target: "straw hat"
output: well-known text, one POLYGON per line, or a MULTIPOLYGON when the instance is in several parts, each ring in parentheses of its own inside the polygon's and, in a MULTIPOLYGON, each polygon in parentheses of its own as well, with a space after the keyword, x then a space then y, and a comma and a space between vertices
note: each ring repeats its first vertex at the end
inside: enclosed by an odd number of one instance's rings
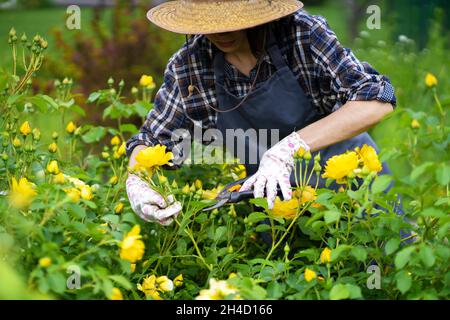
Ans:
POLYGON ((151 9, 147 14, 149 20, 160 27, 176 33, 185 34, 204 34, 219 33, 239 30, 248 28, 263 24, 283 17, 295 12, 303 7, 303 3, 296 0, 224 0, 220 1, 210 0, 175 0, 161 4, 151 9))

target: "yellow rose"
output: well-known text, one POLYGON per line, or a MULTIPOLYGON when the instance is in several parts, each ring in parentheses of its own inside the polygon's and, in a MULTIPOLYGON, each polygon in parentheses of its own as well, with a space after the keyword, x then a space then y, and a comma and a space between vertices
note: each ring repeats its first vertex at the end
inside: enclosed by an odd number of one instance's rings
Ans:
POLYGON ((304 277, 307 282, 311 282, 313 279, 317 278, 317 273, 312 270, 308 268, 306 268, 304 272, 304 277))
POLYGON ((64 174, 60 172, 61 173, 59 173, 53 177, 53 179, 54 183, 61 184, 63 184, 65 182, 65 178, 64 174))
POLYGON ((116 159, 118 159, 122 156, 126 154, 126 144, 124 143, 122 143, 119 148, 118 148, 116 152, 115 150, 113 157, 116 159))
POLYGON ((80 197, 81 195, 79 190, 74 188, 70 188, 72 189, 65 190, 66 193, 68 197, 73 203, 77 203, 80 199, 80 197))
POLYGON ((12 187, 9 196, 9 202, 11 206, 18 209, 22 209, 29 206, 34 198, 37 194, 34 184, 30 182, 24 177, 17 181, 13 176, 11 183, 12 187))
POLYGON ((425 83, 428 88, 431 88, 437 86, 438 82, 437 78, 431 73, 427 73, 425 79, 425 83))
POLYGON ((93 197, 93 193, 91 187, 88 185, 83 185, 80 189, 80 194, 82 199, 87 200, 91 200, 93 197))
POLYGON ((16 137, 13 139, 13 146, 16 148, 18 148, 22 145, 21 140, 16 137))
POLYGON ((47 257, 42 257, 44 258, 39 259, 39 264, 40 266, 45 268, 51 265, 52 263, 52 262, 51 258, 47 257))
POLYGON ((25 121, 20 127, 20 131, 22 135, 26 136, 31 133, 31 129, 30 125, 28 121, 25 121))
POLYGON ((181 287, 183 284, 183 275, 182 274, 178 275, 178 276, 174 278, 173 282, 176 287, 181 287))
POLYGON ((70 121, 68 125, 66 127, 66 132, 70 134, 73 134, 77 128, 75 124, 71 121, 70 121))
POLYGON ((362 148, 361 149, 357 148, 355 149, 358 154, 360 158, 359 161, 363 163, 363 166, 369 170, 371 172, 380 172, 382 169, 382 165, 379 159, 375 149, 371 146, 364 144, 362 148))
POLYGON ((294 197, 290 200, 286 201, 281 201, 279 197, 277 197, 274 202, 274 206, 271 212, 273 216, 278 217, 280 217, 286 219, 292 219, 296 216, 298 211, 299 203, 298 199, 294 197))
POLYGON ((109 183, 113 185, 117 184, 118 182, 118 178, 117 176, 113 176, 109 179, 109 183))
POLYGON ((331 250, 327 247, 325 248, 324 248, 320 255, 320 259, 321 263, 327 263, 331 261, 331 250))
POLYGON ((158 285, 158 289, 161 291, 165 292, 169 292, 173 290, 174 286, 172 280, 171 280, 166 276, 161 276, 157 278, 156 279, 156 284, 158 285))
POLYGON ((143 75, 140 80, 140 82, 139 82, 141 86, 146 88, 151 89, 155 88, 155 84, 152 76, 144 75, 143 75))
POLYGON ((112 289, 112 293, 110 299, 113 300, 123 300, 123 296, 121 291, 120 290, 120 289, 116 288, 116 287, 112 289))
POLYGON ((306 204, 310 202, 312 202, 316 200, 317 196, 316 190, 310 186, 304 186, 302 190, 299 190, 295 191, 294 196, 297 196, 300 200, 300 204, 306 204))
POLYGON ((418 120, 414 119, 413 119, 411 123, 411 127, 414 129, 416 129, 420 128, 420 124, 418 120))
POLYGON ((111 145, 116 146, 114 145, 119 145, 120 143, 121 142, 119 137, 118 136, 114 136, 111 140, 111 142, 110 140, 111 145))
POLYGON ((120 202, 121 203, 119 203, 115 206, 114 211, 117 215, 118 214, 122 212, 124 207, 124 204, 120 202))
POLYGON ((162 299, 157 289, 156 280, 156 276, 154 275, 150 275, 143 279, 143 280, 142 284, 137 284, 137 289, 145 293, 146 297, 150 297, 154 300, 162 300, 162 299))
POLYGON ((56 153, 57 149, 57 145, 54 141, 53 143, 51 143, 48 147, 49 152, 54 153, 56 153))
POLYGON ((58 164, 59 163, 55 160, 51 160, 48 164, 46 170, 47 168, 47 172, 56 175, 60 173, 60 172, 58 164))
POLYGON ((166 146, 160 145, 156 145, 142 150, 136 155, 135 159, 137 163, 134 169, 140 170, 145 169, 151 176, 153 169, 158 168, 164 165, 170 165, 170 161, 173 157, 172 152, 166 152, 166 146))
POLYGON ((238 292, 235 288, 227 283, 227 281, 222 280, 218 281, 214 279, 210 279, 210 285, 209 289, 200 290, 200 294, 196 298, 196 300, 223 300, 231 295, 235 295, 234 299, 239 299, 239 296, 236 296, 238 292))
POLYGON ((358 155, 352 151, 347 153, 339 155, 336 155, 330 158, 326 163, 325 172, 322 176, 324 178, 330 178, 336 180, 337 183, 346 183, 342 180, 351 175, 355 172, 354 171, 358 166, 358 155))
POLYGON ((120 258, 129 261, 133 263, 142 259, 145 250, 145 246, 142 240, 139 240, 143 237, 140 234, 140 228, 138 224, 131 229, 131 231, 126 234, 124 238, 119 245, 121 249, 120 252, 120 258))

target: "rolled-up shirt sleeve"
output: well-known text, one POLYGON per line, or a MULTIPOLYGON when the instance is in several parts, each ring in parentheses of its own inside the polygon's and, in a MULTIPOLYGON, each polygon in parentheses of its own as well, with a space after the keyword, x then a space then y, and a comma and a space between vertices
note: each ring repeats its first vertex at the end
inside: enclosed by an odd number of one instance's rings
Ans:
POLYGON ((159 89, 156 94, 154 102, 154 107, 148 114, 145 121, 141 127, 139 132, 131 137, 126 143, 126 153, 129 158, 134 148, 139 145, 154 146, 152 145, 161 144, 167 146, 168 150, 172 151, 177 141, 173 141, 172 133, 177 129, 188 129, 183 107, 183 103, 179 88, 173 68, 174 65, 171 59, 169 62, 164 73, 164 82, 159 89))
POLYGON ((342 47, 335 34, 330 28, 326 21, 323 17, 315 16, 316 22, 311 28, 310 38, 311 44, 311 53, 314 62, 319 69, 318 72, 322 78, 329 79, 331 91, 337 98, 337 102, 332 111, 349 101, 364 101, 377 100, 382 102, 391 103, 395 108, 396 104, 396 98, 394 88, 387 77, 378 73, 369 63, 359 61, 350 49, 342 47))

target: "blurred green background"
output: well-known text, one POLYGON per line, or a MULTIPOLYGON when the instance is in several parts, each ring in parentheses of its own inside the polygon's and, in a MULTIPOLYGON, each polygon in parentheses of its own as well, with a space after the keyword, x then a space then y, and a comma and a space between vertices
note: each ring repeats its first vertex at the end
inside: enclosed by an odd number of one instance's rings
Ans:
MULTIPOLYGON (((7 42, 9 29, 14 26, 20 36, 25 32, 29 37, 37 33, 45 37, 49 42, 48 57, 38 77, 32 82, 35 92, 52 92, 54 79, 74 78, 75 92, 84 93, 77 98, 80 105, 89 109, 87 122, 100 123, 102 110, 85 102, 85 98, 93 91, 107 87, 106 83, 109 77, 126 80, 125 92, 129 94, 131 87, 136 86, 142 73, 154 76, 157 88, 162 82, 163 71, 169 58, 184 42, 184 36, 164 31, 148 22, 145 17, 146 10, 163 1, 126 1, 122 0, 74 1, 56 0, 52 1, 24 0, 10 1, 0 0, 0 37, 4 38, 0 43, 0 67, 11 67, 11 49, 7 42), (81 30, 69 30, 65 23, 68 16, 66 12, 68 4, 90 4, 81 6, 81 30)), ((450 73, 448 59, 450 55, 450 1, 446 0, 304 0, 306 11, 325 17, 343 45, 351 48, 360 60, 368 61, 373 67, 390 78, 396 89, 398 104, 396 115, 370 130, 381 149, 395 148, 396 141, 406 138, 400 132, 396 132, 398 121, 406 121, 413 116, 420 119, 420 112, 425 113, 434 103, 426 93, 423 79, 429 71, 439 79, 440 88, 450 88, 450 73), (369 30, 366 23, 369 15, 366 11, 369 5, 379 5, 381 16, 381 29, 369 30), (404 115, 401 111, 403 106, 418 111, 417 115, 404 115)), ((46 124, 49 131, 58 129, 50 117, 45 119, 35 119, 38 125, 46 124)), ((392 165, 400 175, 408 168, 399 160, 392 165)), ((448 93, 440 92, 444 101, 449 98, 448 93)), ((140 119, 129 119, 139 126, 140 119)))

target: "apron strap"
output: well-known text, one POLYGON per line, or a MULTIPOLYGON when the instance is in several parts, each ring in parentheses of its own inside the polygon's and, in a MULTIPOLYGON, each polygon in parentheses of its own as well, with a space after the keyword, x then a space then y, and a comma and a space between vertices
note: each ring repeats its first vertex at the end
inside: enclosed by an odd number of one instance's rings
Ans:
POLYGON ((216 82, 217 82, 222 85, 224 84, 225 74, 224 67, 225 61, 223 52, 219 50, 215 55, 213 65, 214 63, 214 73, 216 78, 216 82))
POLYGON ((269 26, 269 37, 270 41, 269 42, 269 46, 267 50, 277 70, 279 70, 285 67, 288 67, 286 61, 282 55, 281 50, 277 44, 275 34, 274 36, 273 26, 269 26))

